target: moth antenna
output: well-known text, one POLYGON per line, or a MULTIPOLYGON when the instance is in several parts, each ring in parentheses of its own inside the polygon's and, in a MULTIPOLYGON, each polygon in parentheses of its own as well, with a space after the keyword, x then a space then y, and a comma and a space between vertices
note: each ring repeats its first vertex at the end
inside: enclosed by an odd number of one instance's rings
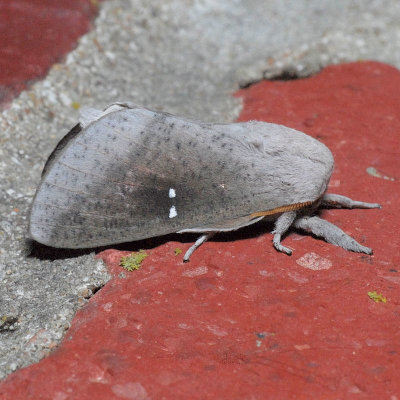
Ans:
POLYGON ((119 110, 125 107, 119 104, 112 104, 103 111, 99 110, 89 107, 85 107, 85 106, 80 109, 80 113, 79 122, 82 128, 83 129, 93 122, 96 121, 105 115, 119 110))
POLYGON ((93 109, 95 108, 86 107, 82 107, 80 110, 79 122, 81 126, 83 129, 87 127, 90 123, 99 119, 103 113, 101 110, 93 109))

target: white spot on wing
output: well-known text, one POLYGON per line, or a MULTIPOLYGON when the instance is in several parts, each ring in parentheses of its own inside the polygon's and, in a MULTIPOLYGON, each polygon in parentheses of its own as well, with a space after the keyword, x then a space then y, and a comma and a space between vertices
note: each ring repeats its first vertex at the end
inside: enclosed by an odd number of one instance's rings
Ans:
POLYGON ((169 198, 175 198, 176 196, 176 194, 175 189, 171 188, 169 190, 169 198))
POLYGON ((177 216, 177 212, 175 206, 172 206, 169 211, 169 218, 173 218, 177 216))

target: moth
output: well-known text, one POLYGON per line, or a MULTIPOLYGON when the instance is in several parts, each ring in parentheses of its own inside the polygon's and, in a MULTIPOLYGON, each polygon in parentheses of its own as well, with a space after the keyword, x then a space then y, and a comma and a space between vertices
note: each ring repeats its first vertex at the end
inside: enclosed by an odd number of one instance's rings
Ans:
POLYGON ((88 108, 82 110, 79 123, 60 141, 46 162, 31 209, 29 228, 30 236, 39 243, 58 248, 89 248, 137 240, 172 233, 196 232, 202 234, 184 255, 184 261, 188 261, 195 249, 218 232, 232 231, 255 223, 264 218, 274 219, 273 245, 278 251, 291 255, 291 250, 281 244, 281 237, 292 227, 309 232, 347 250, 369 254, 373 250, 360 244, 336 226, 315 215, 320 208, 379 208, 380 204, 355 201, 340 194, 325 194, 334 164, 332 153, 324 144, 301 132, 280 125, 257 121, 227 124, 203 123, 140 107, 130 103, 115 103, 100 111, 88 108))

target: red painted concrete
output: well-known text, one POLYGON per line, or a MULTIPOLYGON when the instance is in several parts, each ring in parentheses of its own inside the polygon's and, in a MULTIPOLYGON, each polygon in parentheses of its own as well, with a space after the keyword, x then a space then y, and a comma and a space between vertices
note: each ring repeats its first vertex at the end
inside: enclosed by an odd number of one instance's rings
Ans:
POLYGON ((69 52, 76 44, 79 37, 90 29, 90 21, 97 12, 96 1, 84 0, 67 1, 63 0, 14 0, 0 2, 0 107, 4 107, 13 97, 26 88, 35 80, 43 77, 51 66, 69 52))
POLYGON ((174 256, 174 248, 188 249, 189 243, 170 242, 150 250, 140 270, 120 276, 119 260, 126 252, 107 250, 99 254, 109 266, 114 278, 78 312, 62 344, 48 357, 37 364, 14 373, 0 385, 0 399, 252 399, 400 399, 400 238, 398 234, 400 135, 400 72, 390 66, 369 62, 330 67, 312 78, 287 82, 262 82, 238 93, 244 100, 244 109, 240 120, 259 119, 284 123, 317 137, 331 148, 336 158, 336 166, 329 190, 359 199, 383 203, 383 210, 326 211, 323 216, 375 250, 374 256, 354 254, 311 237, 291 233, 283 242, 294 250, 292 258, 276 252, 271 246, 271 235, 258 228, 246 229, 246 236, 226 235, 224 241, 215 240, 205 244, 194 254, 189 265, 181 262, 182 255, 174 256), (374 302, 367 294, 374 290, 387 298, 387 302, 374 302), (393 180, 375 177, 365 171, 369 166, 393 180))

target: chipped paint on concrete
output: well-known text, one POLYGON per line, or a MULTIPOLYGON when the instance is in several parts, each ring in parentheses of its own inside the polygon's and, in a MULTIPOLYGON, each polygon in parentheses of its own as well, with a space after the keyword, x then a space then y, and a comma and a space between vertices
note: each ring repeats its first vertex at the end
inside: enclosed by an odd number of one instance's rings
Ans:
POLYGON ((296 260, 296 263, 302 267, 316 271, 321 270, 327 270, 331 268, 333 263, 326 258, 325 258, 313 252, 309 252, 311 253, 307 253, 303 256, 296 260))
POLYGON ((191 278, 194 277, 206 274, 208 271, 208 267, 206 266, 200 266, 193 269, 188 269, 183 272, 182 271, 182 276, 189 277, 191 278))

